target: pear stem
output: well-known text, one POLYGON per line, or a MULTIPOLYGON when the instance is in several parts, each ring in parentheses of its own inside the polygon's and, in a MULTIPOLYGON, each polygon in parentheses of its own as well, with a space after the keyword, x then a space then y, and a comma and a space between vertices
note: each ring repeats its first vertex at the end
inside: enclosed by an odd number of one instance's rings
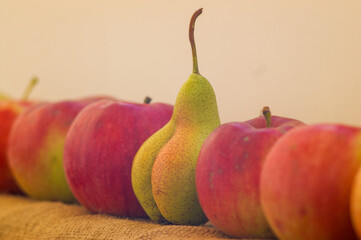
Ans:
POLYGON ((195 44, 194 35, 195 22, 197 18, 202 12, 202 7, 195 12, 194 13, 190 21, 189 30, 189 38, 191 46, 192 51, 193 65, 193 73, 195 73, 199 74, 198 65, 196 48, 195 44))
POLYGON ((266 127, 269 128, 271 127, 271 115, 270 108, 268 106, 264 106, 266 107, 263 107, 262 113, 265 119, 266 123, 266 127))
POLYGON ((150 103, 152 100, 153 99, 148 96, 146 96, 143 102, 145 103, 143 104, 150 104, 150 103))
POLYGON ((33 77, 30 81, 28 85, 23 93, 22 97, 22 101, 27 101, 29 97, 29 96, 32 91, 34 87, 38 82, 38 78, 37 77, 33 77))

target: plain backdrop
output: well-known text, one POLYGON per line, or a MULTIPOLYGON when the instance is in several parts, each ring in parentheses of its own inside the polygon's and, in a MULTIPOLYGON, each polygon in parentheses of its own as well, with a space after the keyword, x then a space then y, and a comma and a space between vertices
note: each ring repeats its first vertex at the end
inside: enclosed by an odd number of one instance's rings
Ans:
POLYGON ((152 97, 154 102, 163 102, 174 104, 179 89, 192 72, 192 61, 188 35, 189 20, 194 11, 203 6, 203 13, 197 20, 195 33, 200 73, 210 81, 215 90, 222 123, 233 121, 242 121, 259 116, 262 107, 268 104, 273 114, 299 119, 309 124, 323 122, 343 123, 361 126, 361 0, 297 0, 293 1, 279 0, 203 0, 164 1, 158 0, 139 1, 103 0, 0 0, 0 91, 15 97, 20 96, 30 78, 36 74, 41 81, 32 94, 32 98, 56 101, 100 94, 110 95, 125 100, 140 102, 148 95, 152 97))

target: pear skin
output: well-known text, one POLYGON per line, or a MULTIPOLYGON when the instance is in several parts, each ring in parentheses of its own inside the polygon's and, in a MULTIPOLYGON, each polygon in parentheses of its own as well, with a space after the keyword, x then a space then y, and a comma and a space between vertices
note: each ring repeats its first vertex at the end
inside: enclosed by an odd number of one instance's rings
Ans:
POLYGON ((161 223, 165 221, 160 212, 157 206, 153 197, 152 191, 151 180, 151 175, 154 162, 158 153, 164 145, 168 142, 175 132, 175 128, 174 121, 170 121, 162 128, 155 133, 145 141, 137 152, 132 165, 131 177, 133 190, 138 200, 142 207, 150 218, 155 222, 161 223))
POLYGON ((198 201, 195 183, 195 171, 198 155, 202 145, 206 138, 214 129, 220 125, 220 122, 215 93, 211 85, 208 80, 199 74, 196 51, 194 40, 194 26, 196 18, 201 14, 202 9, 198 9, 193 15, 190 24, 189 35, 192 48, 193 62, 193 72, 178 93, 171 120, 161 129, 145 141, 137 153, 133 162, 132 171, 132 181, 133 189, 140 203, 150 218, 154 221, 158 222, 167 221, 174 224, 195 225, 201 224, 207 221, 198 201))

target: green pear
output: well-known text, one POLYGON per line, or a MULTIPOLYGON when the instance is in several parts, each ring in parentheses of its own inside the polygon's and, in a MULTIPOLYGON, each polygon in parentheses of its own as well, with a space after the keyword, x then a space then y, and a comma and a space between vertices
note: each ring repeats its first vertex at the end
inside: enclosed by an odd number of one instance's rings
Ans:
POLYGON ((174 107, 172 118, 165 126, 145 141, 138 151, 133 162, 131 177, 133 189, 138 200, 145 211, 152 220, 158 222, 168 221, 174 224, 196 225, 204 223, 207 219, 202 210, 197 197, 195 181, 195 170, 198 156, 202 145, 206 138, 214 129, 220 125, 220 122, 215 93, 211 85, 206 78, 200 75, 198 68, 196 49, 194 39, 194 27, 196 18, 202 13, 202 9, 198 9, 193 15, 190 22, 189 31, 189 37, 192 49, 193 63, 193 72, 181 88, 178 94, 174 107))

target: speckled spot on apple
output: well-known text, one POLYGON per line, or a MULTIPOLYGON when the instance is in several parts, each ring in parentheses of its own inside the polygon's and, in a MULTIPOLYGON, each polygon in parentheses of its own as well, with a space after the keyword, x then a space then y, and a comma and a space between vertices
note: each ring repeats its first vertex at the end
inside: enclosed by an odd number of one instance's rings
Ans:
POLYGON ((244 158, 242 159, 247 159, 249 157, 249 153, 248 152, 244 152, 242 157, 244 158))
POLYGON ((96 124, 96 129, 98 129, 102 128, 104 124, 103 121, 98 121, 96 124))
POLYGON ((243 141, 248 142, 249 140, 249 136, 245 136, 243 139, 243 141))
POLYGON ((71 123, 72 125, 73 119, 70 119, 65 122, 65 126, 70 127, 71 123))
POLYGON ((298 147, 296 143, 294 143, 293 145, 292 143, 291 150, 296 150, 297 148, 298 147))
POLYGON ((286 128, 281 128, 279 129, 282 134, 286 133, 289 129, 289 128, 284 129, 286 128))
POLYGON ((51 158, 51 162, 56 163, 58 160, 56 156, 52 156, 51 158))
POLYGON ((214 177, 214 172, 212 171, 211 170, 210 175, 209 181, 212 182, 214 177))
POLYGON ((224 157, 227 157, 227 154, 225 152, 221 151, 220 150, 219 155, 220 155, 224 157))
POLYGON ((281 221, 277 220, 275 220, 275 224, 280 232, 284 231, 283 230, 283 225, 281 221))
POLYGON ((291 168, 293 173, 296 174, 298 172, 299 166, 298 161, 294 159, 291 161, 290 162, 292 166, 292 168, 291 168))
POLYGON ((59 115, 60 113, 59 109, 53 109, 52 114, 55 116, 59 115))
POLYGON ((307 212, 305 208, 303 207, 301 207, 299 211, 299 213, 301 217, 306 215, 307 212))
POLYGON ((215 174, 212 170, 209 174, 210 175, 209 178, 210 188, 213 188, 214 187, 213 183, 213 179, 215 174))

